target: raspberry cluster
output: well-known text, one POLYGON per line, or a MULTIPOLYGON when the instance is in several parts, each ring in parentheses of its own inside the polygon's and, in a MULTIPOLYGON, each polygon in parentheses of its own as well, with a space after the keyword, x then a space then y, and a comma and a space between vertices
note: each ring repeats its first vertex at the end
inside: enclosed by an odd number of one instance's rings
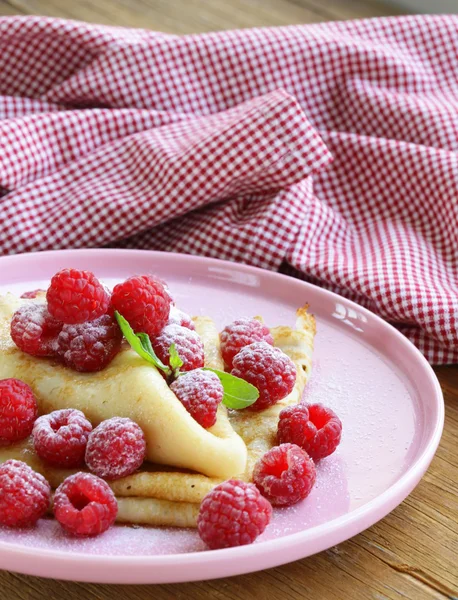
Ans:
POLYGON ((273 346, 273 338, 268 327, 256 319, 242 318, 236 320, 224 328, 220 334, 221 348, 221 352, 225 365, 228 370, 232 369, 234 357, 245 347, 255 342, 263 341, 272 346, 273 346))
MULTIPOLYGON (((241 481, 231 480, 217 486, 206 496, 200 508, 198 520, 199 535, 209 548, 224 548, 253 542, 263 532, 271 517, 272 507, 287 507, 305 499, 310 493, 316 481, 317 469, 315 462, 333 453, 340 442, 342 425, 336 413, 320 404, 301 404, 285 408, 280 412, 276 444, 258 460, 253 469, 253 484, 247 484, 241 481)), ((296 381, 296 367, 289 357, 273 345, 274 341, 268 328, 258 320, 243 318, 225 327, 220 336, 222 354, 226 368, 233 375, 251 383, 258 389, 259 397, 247 410, 262 411, 274 405, 292 392, 296 381)))
POLYGON ((201 538, 209 548, 224 548, 251 543, 262 533, 271 519, 272 507, 288 507, 307 498, 315 484, 317 473, 317 468, 315 462, 333 453, 340 442, 342 425, 336 413, 320 404, 305 405, 300 404, 283 409, 280 413, 277 436, 278 445, 273 447, 258 460, 253 469, 253 484, 248 484, 242 481, 230 480, 215 487, 204 499, 201 505, 198 518, 198 531, 201 538))
MULTIPOLYGON (((182 362, 179 372, 184 373, 201 369, 204 365, 204 347, 191 318, 176 307, 166 283, 157 276, 149 275, 132 276, 115 286, 111 294, 97 279, 92 272, 73 269, 63 269, 52 277, 46 296, 46 303, 30 302, 23 305, 14 313, 10 327, 12 339, 21 350, 33 356, 50 357, 79 372, 95 372, 106 368, 118 353, 121 347, 123 336, 115 316, 115 311, 122 315, 134 332, 148 334, 155 353, 163 364, 170 366, 170 351, 173 344, 182 362)), ((222 384, 203 372, 195 377, 182 379, 182 383, 176 386, 178 398, 197 421, 206 429, 215 423, 217 407, 223 396, 222 384)), ((40 289, 22 294, 24 299, 34 300, 45 295, 40 289)), ((177 376, 174 369, 172 380, 177 376)), ((2 434, 0 421, 0 444, 2 434)))
MULTIPOLYGON (((63 269, 53 276, 45 295, 46 303, 29 302, 21 306, 13 316, 10 329, 12 339, 22 351, 34 356, 54 358, 74 370, 82 372, 91 372, 103 370, 113 359, 121 348, 122 334, 114 315, 116 310, 127 319, 134 331, 147 333, 152 341, 157 339, 157 347, 163 360, 167 362, 168 347, 163 346, 171 338, 177 337, 176 343, 180 351, 187 357, 183 370, 203 366, 203 349, 196 333, 189 337, 181 329, 194 330, 194 325, 187 315, 173 306, 173 300, 165 283, 159 278, 152 275, 134 276, 115 286, 112 293, 90 272, 74 269, 63 269), (172 328, 171 332, 167 331, 166 326, 172 328)), ((21 297, 26 300, 40 299, 44 294, 40 289, 24 293, 21 297)))
MULTIPOLYGON (((145 459, 146 444, 143 432, 135 422, 126 418, 114 418, 103 421, 95 429, 82 412, 74 409, 57 410, 37 418, 37 402, 32 390, 28 385, 17 379, 0 380, 0 445, 8 445, 26 438, 30 433, 35 451, 44 464, 59 468, 79 468, 86 465, 92 473, 79 472, 65 479, 56 491, 54 499, 54 515, 68 533, 80 536, 96 535, 103 532, 114 522, 117 512, 117 503, 113 493, 104 479, 112 480, 129 475, 139 468, 145 459)), ((51 486, 42 475, 33 471, 25 462, 9 460, 0 466, 0 524, 10 527, 30 527, 49 510, 51 486)))
MULTIPOLYGON (((63 269, 53 276, 46 294, 46 303, 38 302, 29 302, 21 306, 13 315, 10 327, 11 338, 22 351, 34 356, 54 358, 73 370, 85 372, 99 371, 106 367, 120 350, 122 335, 118 325, 113 316, 110 293, 98 280, 92 272, 73 269, 63 269)), ((24 299, 33 300, 44 295, 40 289, 21 295, 24 299)))

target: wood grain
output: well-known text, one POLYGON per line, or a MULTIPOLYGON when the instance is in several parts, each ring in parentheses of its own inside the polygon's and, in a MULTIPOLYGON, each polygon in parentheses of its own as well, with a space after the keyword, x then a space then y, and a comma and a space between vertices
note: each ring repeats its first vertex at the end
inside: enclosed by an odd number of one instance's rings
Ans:
MULTIPOLYGON (((144 600, 153 597, 157 600, 202 600, 208 598, 227 600, 262 598, 266 600, 377 599, 398 599, 429 600, 458 598, 458 367, 443 367, 435 369, 445 393, 446 413, 445 430, 439 450, 427 474, 411 496, 386 518, 368 530, 345 543, 310 558, 270 570, 234 578, 188 584, 155 586, 154 590, 145 586, 117 586, 82 584, 48 580, 4 572, 0 573, 0 598, 7 600, 40 600, 44 598, 72 600, 144 600)), ((86 0, 69 2, 58 0, 0 0, 0 15, 39 14, 86 20, 92 22, 142 27, 176 33, 200 32, 239 27, 267 26, 394 14, 398 12, 383 4, 361 0, 86 0)))
POLYGON ((85 20, 90 22, 146 28, 179 34, 192 33, 247 27, 284 25, 298 23, 308 23, 329 20, 368 17, 399 13, 399 11, 380 3, 361 0, 173 0, 78 0, 74 1, 54 0, 0 0, 0 13, 10 14, 15 11, 21 14, 35 14, 85 20))

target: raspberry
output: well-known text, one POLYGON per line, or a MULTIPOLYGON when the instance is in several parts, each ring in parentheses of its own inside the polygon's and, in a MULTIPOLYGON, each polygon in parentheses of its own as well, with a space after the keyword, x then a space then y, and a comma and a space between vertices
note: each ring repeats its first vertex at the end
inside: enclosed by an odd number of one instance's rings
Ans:
POLYGON ((173 391, 189 413, 202 427, 207 428, 213 426, 216 422, 216 417, 218 406, 222 400, 224 392, 222 384, 216 374, 209 371, 205 371, 198 369, 182 375, 170 386, 173 391))
POLYGON ((39 457, 54 467, 73 468, 84 464, 84 458, 87 441, 89 434, 92 430, 92 425, 81 411, 74 409, 62 409, 40 417, 35 422, 32 433, 34 448, 39 457))
POLYGON ((10 327, 11 338, 20 350, 34 356, 54 356, 54 342, 63 325, 63 324, 52 317, 49 313, 44 304, 31 304, 22 305, 13 315, 10 327))
POLYGON ((265 529, 271 519, 272 513, 272 508, 270 504, 259 492, 255 485, 241 481, 232 479, 219 484, 205 496, 200 507, 197 524, 200 537, 210 549, 217 549, 245 545, 253 542, 265 529))
POLYGON ((278 443, 289 442, 298 445, 310 455, 315 461, 332 454, 340 443, 342 428, 342 423, 336 414, 330 409, 325 407, 321 404, 314 404, 310 405, 300 404, 295 406, 287 407, 280 412, 277 434, 278 443))
POLYGON ((242 348, 255 342, 260 341, 264 341, 270 345, 273 345, 273 339, 269 329, 262 323, 255 319, 245 318, 240 318, 224 328, 220 335, 221 345, 221 353, 227 369, 231 371, 233 364, 233 359, 242 348))
POLYGON ((197 332, 178 325, 166 325, 159 335, 152 340, 152 344, 155 352, 160 359, 164 364, 169 365, 169 350, 171 345, 174 344, 177 352, 183 361, 183 366, 179 368, 182 371, 190 371, 204 366, 204 346, 197 332))
POLYGON ((29 291, 23 293, 20 297, 20 298, 25 299, 33 299, 46 294, 46 291, 41 289, 37 289, 29 291))
POLYGON ((316 481, 316 470, 313 460, 301 448, 294 444, 282 444, 272 448, 255 464, 253 475, 253 481, 264 497, 268 499, 273 506, 290 506, 307 497, 316 481))
POLYGON ((97 319, 86 323, 72 325, 68 324, 64 325, 57 339, 56 350, 58 356, 62 358, 66 366, 81 372, 90 372, 99 371, 106 367, 116 355, 120 349, 122 340, 122 333, 115 319, 106 313, 97 319))
POLYGON ((129 323, 135 332, 143 332, 152 337, 158 334, 166 324, 169 316, 171 300, 170 295, 160 280, 150 275, 132 276, 122 283, 114 287, 111 301, 113 306, 129 323))
POLYGON ((91 272, 72 269, 65 269, 58 272, 51 280, 47 293, 48 310, 52 316, 66 324, 78 324, 93 320, 105 314, 109 305, 110 297, 106 289, 91 272))
POLYGON ((170 291, 168 284, 165 280, 161 278, 156 275, 152 275, 151 277, 163 285, 164 289, 170 300, 171 306, 175 306, 175 301, 170 291))
POLYGON ((178 325, 195 331, 195 326, 190 316, 178 309, 172 305, 170 309, 169 317, 167 325, 178 325))
POLYGON ((31 432, 38 413, 37 401, 31 388, 25 383, 17 379, 12 378, 0 380, 0 446, 8 445, 26 438, 31 432))
POLYGON ((42 475, 35 472, 24 462, 15 460, 8 460, 0 466, 0 524, 9 527, 29 527, 35 524, 37 520, 45 514, 49 506, 51 490, 50 485, 42 475))
POLYGON ((94 536, 102 533, 108 529, 115 521, 118 509, 116 498, 108 484, 100 478, 88 473, 79 472, 65 479, 55 492, 53 509, 55 517, 65 531, 76 536, 94 536))
POLYGON ((231 374, 246 380, 257 388, 259 392, 259 397, 254 404, 249 407, 250 410, 262 410, 274 404, 289 394, 295 385, 296 377, 296 367, 289 357, 278 348, 271 346, 266 341, 261 341, 246 346, 234 357, 231 374))
POLYGON ((112 480, 127 476, 139 468, 145 459, 146 443, 142 429, 134 422, 127 418, 115 417, 104 421, 93 430, 89 436, 85 456, 86 464, 91 471, 100 477, 112 480))

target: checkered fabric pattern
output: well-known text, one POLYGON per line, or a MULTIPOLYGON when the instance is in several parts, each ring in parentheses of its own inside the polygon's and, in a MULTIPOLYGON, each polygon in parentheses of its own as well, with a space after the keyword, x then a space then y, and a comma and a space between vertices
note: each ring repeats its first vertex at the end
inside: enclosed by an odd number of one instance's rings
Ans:
POLYGON ((0 254, 63 248, 114 246, 156 249, 212 256, 291 273, 355 299, 397 325, 433 363, 457 362, 458 272, 458 18, 449 16, 406 17, 181 36, 36 17, 0 18, 0 254))

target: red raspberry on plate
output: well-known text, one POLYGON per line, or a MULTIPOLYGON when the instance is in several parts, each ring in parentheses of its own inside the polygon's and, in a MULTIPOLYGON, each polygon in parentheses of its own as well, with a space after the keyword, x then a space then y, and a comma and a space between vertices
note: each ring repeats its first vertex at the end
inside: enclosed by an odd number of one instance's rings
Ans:
POLYGON ((83 465, 86 446, 89 434, 92 430, 92 425, 81 411, 74 409, 64 409, 51 412, 38 418, 35 422, 32 433, 34 448, 38 456, 52 466, 63 468, 73 468, 83 465))
POLYGON ((271 334, 269 328, 262 323, 255 319, 245 318, 240 318, 224 328, 220 335, 222 357, 228 370, 232 370, 233 360, 234 358, 242 348, 255 342, 264 341, 273 346, 273 339, 271 334))
POLYGON ((12 340, 20 350, 34 356, 53 356, 55 340, 61 329, 63 324, 52 317, 49 313, 44 304, 29 303, 20 307, 13 315, 10 326, 10 332, 12 340))
POLYGON ((204 428, 208 428, 214 425, 216 422, 217 409, 223 398, 224 391, 221 383, 217 375, 210 371, 206 371, 199 369, 195 369, 178 377, 171 385, 171 389, 194 419, 204 428))
POLYGON ((255 485, 232 479, 218 485, 206 495, 201 504, 197 522, 199 536, 207 545, 211 549, 217 549, 238 546, 252 543, 265 529, 271 519, 272 513, 272 508, 270 504, 259 492, 255 485))
POLYGON ((55 274, 51 280, 47 293, 48 310, 52 316, 66 324, 78 324, 93 320, 105 314, 110 302, 110 296, 106 289, 98 280, 92 272, 73 269, 64 269, 55 274))
POLYGON ((35 524, 37 520, 45 514, 49 506, 51 490, 50 485, 42 475, 35 472, 24 462, 16 460, 8 460, 0 466, 0 524, 9 527, 29 527, 35 524))
POLYGON ((33 290, 27 291, 22 294, 21 294, 20 298, 25 299, 33 299, 46 294, 46 291, 42 289, 37 289, 33 290))
POLYGON ((152 275, 153 278, 162 284, 166 292, 169 297, 171 303, 171 307, 175 305, 175 301, 170 291, 168 283, 163 279, 156 275, 152 275))
POLYGON ((188 329, 195 330, 195 326, 190 316, 184 312, 178 309, 172 305, 170 309, 169 317, 167 325, 177 325, 188 328, 188 329))
POLYGON ((79 472, 65 479, 55 492, 53 507, 54 515, 65 531, 76 536, 93 536, 101 534, 113 524, 117 516, 118 506, 114 494, 108 484, 100 478, 88 473, 79 472))
POLYGON ((245 346, 234 358, 231 374, 247 381, 256 387, 259 392, 259 398, 247 409, 258 411, 269 407, 285 397, 293 390, 296 379, 296 369, 294 364, 288 356, 280 349, 269 345, 265 340, 245 346))
POLYGON ((134 331, 138 333, 143 332, 147 334, 152 338, 159 333, 168 321, 171 301, 170 295, 160 280, 152 275, 132 276, 114 287, 111 300, 112 306, 127 320, 134 331))
POLYGON ((31 388, 25 383, 17 379, 11 378, 0 380, 0 446, 10 445, 29 436, 31 432, 38 413, 37 401, 31 388))
POLYGON ((264 497, 268 499, 273 506, 290 506, 307 497, 316 481, 316 470, 313 460, 299 447, 294 444, 282 444, 272 448, 255 464, 253 475, 253 481, 264 497))
POLYGON ((72 325, 68 324, 64 325, 57 339, 56 346, 56 353, 63 361, 65 365, 77 371, 84 372, 100 371, 109 364, 120 350, 122 339, 122 333, 116 320, 111 315, 106 314, 93 321, 72 325))
POLYGON ((143 432, 139 425, 128 418, 115 417, 102 422, 90 433, 86 449, 85 460, 89 469, 98 476, 111 480, 118 479, 131 474, 140 467, 145 458, 146 450, 146 444, 143 432))
POLYGON ((200 368, 204 366, 204 346, 197 332, 178 325, 167 325, 157 337, 153 338, 152 343, 153 348, 156 354, 164 364, 169 365, 169 350, 171 345, 174 344, 178 354, 183 361, 183 366, 179 368, 182 371, 189 371, 200 368))
POLYGON ((305 405, 301 404, 283 409, 280 413, 277 434, 278 443, 289 442, 298 445, 310 455, 315 461, 332 454, 340 443, 342 428, 342 423, 336 414, 330 409, 320 404, 305 405))

